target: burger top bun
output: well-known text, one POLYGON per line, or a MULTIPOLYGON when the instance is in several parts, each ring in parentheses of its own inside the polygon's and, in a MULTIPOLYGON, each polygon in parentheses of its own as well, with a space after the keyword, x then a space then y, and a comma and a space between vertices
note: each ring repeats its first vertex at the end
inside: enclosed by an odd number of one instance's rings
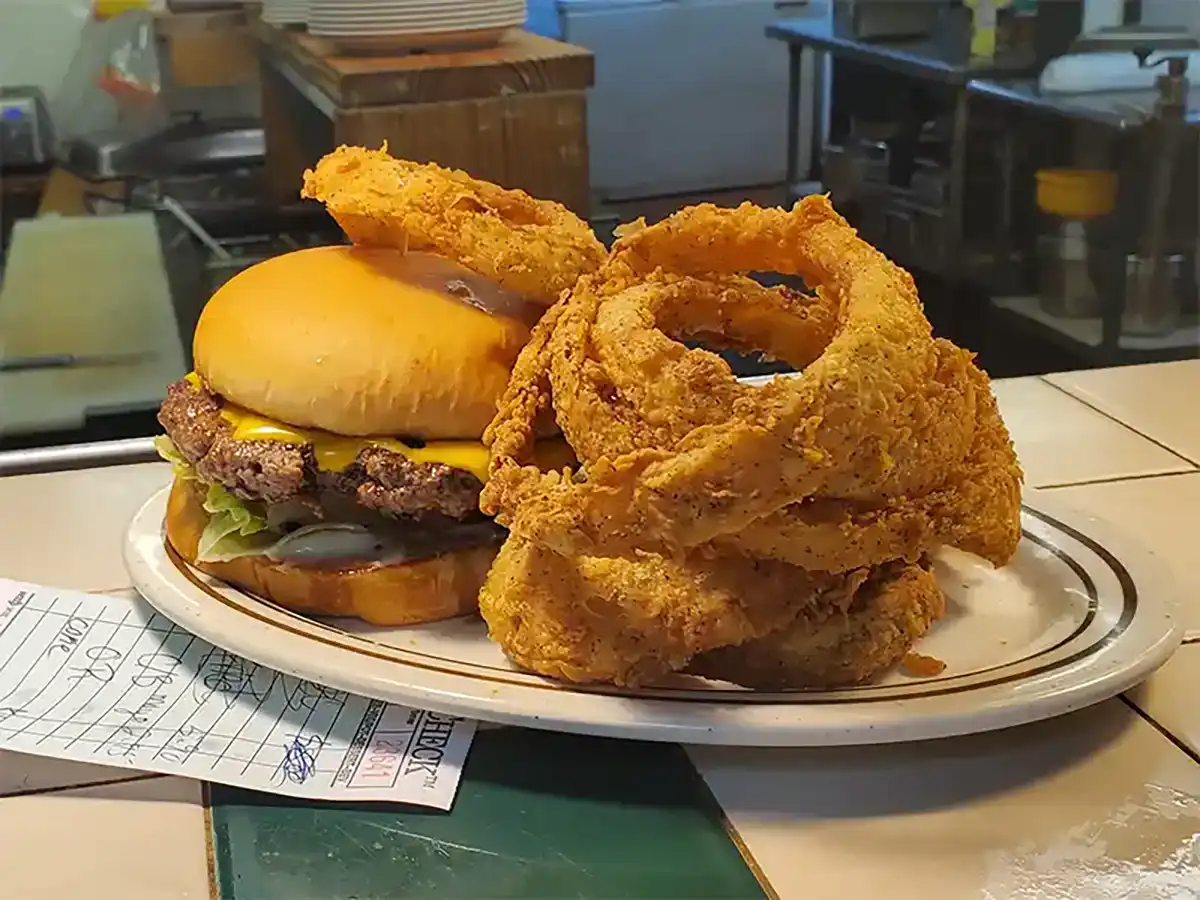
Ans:
POLYGON ((518 319, 484 312, 451 295, 419 265, 425 254, 406 255, 396 250, 338 246, 301 250, 262 262, 238 274, 218 290, 204 308, 195 332, 193 350, 196 370, 210 388, 230 402, 265 417, 296 426, 352 436, 395 435, 426 439, 479 439, 495 413, 517 356, 529 337, 529 328, 518 319))

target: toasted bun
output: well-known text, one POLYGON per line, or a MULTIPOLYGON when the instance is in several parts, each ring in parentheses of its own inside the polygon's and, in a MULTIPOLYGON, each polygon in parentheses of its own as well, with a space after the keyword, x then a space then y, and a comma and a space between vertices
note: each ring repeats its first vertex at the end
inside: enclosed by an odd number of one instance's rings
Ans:
POLYGON ((165 520, 167 540, 177 553, 197 569, 288 609, 305 614, 356 617, 379 626, 398 626, 430 622, 477 612, 478 595, 497 550, 492 547, 453 552, 417 563, 350 570, 325 570, 277 563, 263 556, 245 557, 220 563, 196 562, 199 539, 208 519, 199 494, 191 482, 176 480, 172 485, 165 520))
POLYGON ((243 271, 219 289, 205 307, 195 330, 193 352, 197 372, 216 393, 258 414, 296 426, 355 436, 398 435, 429 439, 479 439, 495 413, 517 356, 529 337, 529 327, 513 318, 488 314, 430 288, 414 286, 410 259, 398 250, 340 247, 305 249, 273 258, 243 271))

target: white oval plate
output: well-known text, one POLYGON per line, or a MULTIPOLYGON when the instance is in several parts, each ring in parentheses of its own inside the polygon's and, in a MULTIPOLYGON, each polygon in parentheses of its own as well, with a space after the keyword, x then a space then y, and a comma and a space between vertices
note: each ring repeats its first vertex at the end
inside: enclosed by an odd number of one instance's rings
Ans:
POLYGON ((966 554, 946 550, 937 560, 937 573, 948 600, 948 613, 915 648, 948 664, 936 678, 915 678, 896 672, 871 685, 829 692, 759 692, 681 675, 671 687, 642 690, 567 685, 514 670, 475 617, 423 626, 387 629, 341 619, 313 620, 288 612, 193 570, 166 547, 162 527, 166 490, 149 499, 130 525, 123 555, 135 586, 161 613, 213 644, 281 672, 368 697, 487 721, 598 735, 692 743, 804 746, 899 742, 993 730, 1058 715, 1105 700, 1140 682, 1166 661, 1181 641, 1182 630, 1174 610, 1176 587, 1151 557, 1101 522, 1071 510, 1043 493, 1027 491, 1023 516, 1024 537, 1014 561, 999 571, 966 554))

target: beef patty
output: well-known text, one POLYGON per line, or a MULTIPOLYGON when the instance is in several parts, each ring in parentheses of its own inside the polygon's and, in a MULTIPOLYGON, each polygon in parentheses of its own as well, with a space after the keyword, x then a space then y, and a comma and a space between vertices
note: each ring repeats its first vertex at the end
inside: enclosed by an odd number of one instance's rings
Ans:
POLYGON ((438 463, 417 463, 403 455, 381 448, 365 448, 351 465, 339 472, 319 470, 311 445, 234 438, 234 426, 220 415, 223 401, 204 386, 182 380, 171 385, 157 418, 181 454, 193 465, 203 480, 219 483, 240 498, 278 504, 298 499, 316 502, 325 491, 350 496, 360 506, 392 516, 415 516, 439 514, 460 520, 479 517, 479 495, 483 485, 473 474, 438 463))

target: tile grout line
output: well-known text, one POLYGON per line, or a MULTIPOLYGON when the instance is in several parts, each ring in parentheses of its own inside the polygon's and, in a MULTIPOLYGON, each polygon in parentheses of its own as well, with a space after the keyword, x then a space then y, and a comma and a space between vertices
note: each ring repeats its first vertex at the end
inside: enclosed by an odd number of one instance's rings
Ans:
POLYGON ((209 900, 221 900, 221 893, 216 863, 215 835, 213 829, 211 783, 202 780, 200 784, 205 832, 205 847, 209 900))
POLYGON ((702 806, 717 814, 723 831, 732 844, 758 884, 767 900, 781 900, 780 896, 771 883, 765 872, 738 831, 685 746, 676 744, 693 776, 702 806))
POLYGON ((1153 718, 1149 714, 1125 695, 1121 693, 1120 698, 1135 714, 1146 722, 1195 763, 1200 764, 1200 754, 1188 746, 1153 718))
POLYGON ((1188 464, 1194 470, 1200 470, 1200 463, 1188 457, 1168 446, 1163 442, 1140 431, 1131 425, 1119 419, 1085 399, 1048 380, 1046 376, 1037 376, 1041 382, 1140 437, 1150 442, 1166 452, 1188 464))
POLYGON ((1035 491, 1052 490, 1145 480, 1200 475, 1200 469, 1193 468, 1181 471, 1150 472, 1135 474, 1057 483, 1034 485, 1028 485, 1035 491))
POLYGON ((0 802, 8 798, 45 795, 117 784, 124 784, 154 779, 172 777, 155 773, 148 773, 139 775, 75 783, 44 788, 35 788, 20 790, 9 793, 0 794, 0 802))
POLYGON ((721 824, 726 835, 732 843, 745 864, 749 869, 763 892, 766 900, 781 900, 780 896, 771 884, 764 871, 753 855, 747 843, 722 809, 720 814, 721 824))

